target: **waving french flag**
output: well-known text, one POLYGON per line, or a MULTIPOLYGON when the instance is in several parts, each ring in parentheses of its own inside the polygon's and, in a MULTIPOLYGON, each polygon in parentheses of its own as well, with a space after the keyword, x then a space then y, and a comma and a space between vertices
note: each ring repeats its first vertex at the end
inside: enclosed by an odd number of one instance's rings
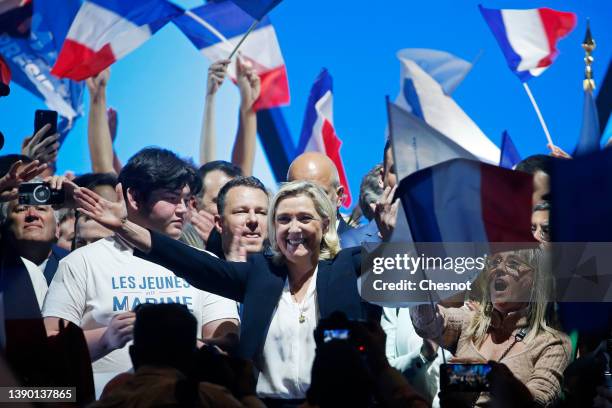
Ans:
POLYGON ((403 179, 400 183, 396 196, 400 197, 415 242, 476 242, 481 243, 504 242, 532 242, 531 227, 532 190, 533 181, 529 174, 510 170, 480 162, 458 158, 428 168, 415 173, 403 179))
POLYGON ((70 78, 74 80, 82 80, 97 74, 141 45, 173 18, 184 11, 180 8, 165 0, 86 0, 81 6, 70 28, 56 62, 51 72, 56 76, 70 78))
MULTIPOLYGON (((234 48, 256 20, 230 0, 229 1, 212 2, 188 11, 172 20, 200 51, 205 56, 212 61, 228 58, 234 48)), ((286 68, 275 31, 268 17, 263 17, 240 48, 241 57, 249 61, 261 79, 261 91, 260 96, 253 106, 254 110, 266 109, 288 104, 290 100, 288 81, 286 68)), ((228 74, 235 82, 236 76, 235 59, 228 68, 228 74)))
POLYGON ((576 17, 575 13, 557 11, 547 8, 521 10, 505 9, 489 9, 479 5, 480 10, 485 20, 491 29, 505 56, 509 67, 519 78, 523 83, 539 75, 551 65, 558 54, 557 45, 558 40, 569 34, 574 28, 576 24, 576 17))
POLYGON ((307 104, 300 140, 298 145, 297 154, 308 151, 316 151, 326 154, 335 164, 339 174, 341 184, 344 188, 346 198, 343 204, 345 207, 349 207, 352 200, 346 174, 340 153, 340 149, 342 142, 336 134, 333 123, 333 82, 332 78, 326 69, 323 69, 313 84, 307 104))

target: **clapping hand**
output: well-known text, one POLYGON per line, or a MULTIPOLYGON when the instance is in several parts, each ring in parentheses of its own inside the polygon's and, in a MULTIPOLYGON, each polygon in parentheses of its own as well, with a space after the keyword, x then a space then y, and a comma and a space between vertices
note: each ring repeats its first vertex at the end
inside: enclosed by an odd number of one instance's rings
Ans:
POLYGON ((42 164, 37 160, 27 164, 24 164, 21 160, 14 163, 6 174, 0 178, 0 202, 10 201, 18 198, 18 186, 22 183, 30 180, 39 175, 46 170, 48 164, 42 164))
POLYGON ((106 200, 94 192, 86 188, 79 188, 74 191, 74 198, 79 212, 83 213, 105 227, 113 231, 116 231, 121 228, 127 219, 127 210, 123 194, 121 182, 116 187, 117 202, 113 202, 106 200))
POLYGON ((133 329, 136 317, 134 312, 125 312, 113 316, 103 335, 103 340, 109 350, 114 350, 122 348, 130 341, 133 339, 133 329))
POLYGON ((230 250, 225 260, 236 262, 246 262, 247 258, 247 253, 246 248, 243 241, 242 233, 244 227, 239 227, 235 229, 230 247, 230 250))

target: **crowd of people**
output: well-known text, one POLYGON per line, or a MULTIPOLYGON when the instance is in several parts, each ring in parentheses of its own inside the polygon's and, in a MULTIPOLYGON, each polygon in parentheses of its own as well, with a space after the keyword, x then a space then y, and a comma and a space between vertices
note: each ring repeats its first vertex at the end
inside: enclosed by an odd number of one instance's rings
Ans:
POLYGON ((88 133, 92 173, 55 175, 59 136, 48 134, 48 125, 24 140, 22 152, 0 156, 0 260, 4 327, 1 333, 6 378, 23 386, 75 386, 77 405, 97 407, 241 407, 475 407, 612 407, 612 321, 595 331, 571 333, 559 323, 550 277, 544 265, 550 235, 550 163, 567 155, 554 147, 552 155, 534 155, 523 160, 514 170, 533 174, 532 233, 539 247, 490 254, 474 291, 446 301, 403 308, 369 304, 360 295, 358 282, 362 272, 362 243, 388 243, 395 229, 399 206, 393 148, 389 141, 377 156, 380 160, 362 179, 357 209, 349 216, 340 213, 345 192, 334 164, 324 153, 306 152, 295 158, 274 194, 253 173, 257 118, 252 108, 260 89, 259 79, 247 63, 238 62, 237 83, 240 90, 239 125, 230 162, 215 158, 215 94, 224 80, 229 60, 210 65, 198 166, 166 149, 145 146, 123 165, 113 150, 117 113, 106 108, 106 88, 111 78, 108 69, 87 81, 90 98, 88 133), (486 364, 486 390, 458 391, 439 387, 442 363, 486 364), (24 203, 18 189, 25 182, 46 182, 50 190, 62 192, 64 199, 60 204, 24 203))

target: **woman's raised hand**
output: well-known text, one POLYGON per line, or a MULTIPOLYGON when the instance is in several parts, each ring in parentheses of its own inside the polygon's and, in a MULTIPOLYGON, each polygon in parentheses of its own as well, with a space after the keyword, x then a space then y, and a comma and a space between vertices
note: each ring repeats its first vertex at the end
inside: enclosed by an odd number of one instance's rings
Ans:
POLYGON ((86 188, 79 188, 74 191, 74 196, 78 211, 86 215, 112 231, 116 231, 120 229, 127 220, 127 210, 123 194, 121 183, 116 186, 117 201, 113 202, 106 200, 94 192, 86 188))

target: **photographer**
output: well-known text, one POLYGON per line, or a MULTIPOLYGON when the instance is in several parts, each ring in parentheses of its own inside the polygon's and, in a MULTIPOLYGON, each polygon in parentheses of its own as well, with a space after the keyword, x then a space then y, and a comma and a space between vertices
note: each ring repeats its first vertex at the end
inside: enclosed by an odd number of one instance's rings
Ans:
MULTIPOLYGON (((38 160, 23 166, 23 159, 13 163, 8 173, 0 179, 0 186, 4 202, 0 202, 0 228, 1 244, 3 249, 2 262, 7 268, 11 265, 25 268, 29 275, 39 308, 42 307, 49 285, 57 269, 59 260, 69 253, 56 245, 58 232, 56 214, 51 205, 41 202, 20 203, 18 189, 21 184, 38 172, 44 171, 47 166, 40 166, 38 160)), ((42 185, 42 189, 60 190, 66 187, 70 197, 75 186, 64 178, 55 176, 44 179, 48 186, 42 185)), ((21 285, 13 290, 27 290, 21 285)), ((41 183, 43 179, 33 179, 41 183)), ((15 302, 19 303, 20 299, 15 298, 15 302)), ((28 196, 33 200, 34 194, 28 196)))

